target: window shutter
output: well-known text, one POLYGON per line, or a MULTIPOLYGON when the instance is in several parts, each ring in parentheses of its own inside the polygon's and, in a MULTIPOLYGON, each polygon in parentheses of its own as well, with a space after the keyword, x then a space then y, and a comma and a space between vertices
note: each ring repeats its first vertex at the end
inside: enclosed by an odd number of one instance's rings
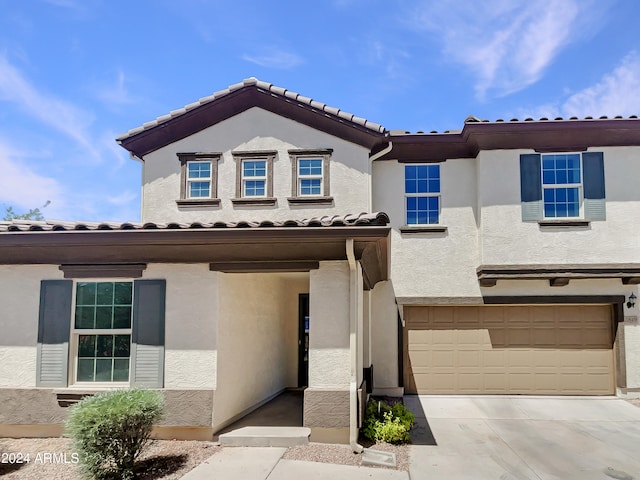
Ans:
POLYGON ((131 361, 132 366, 131 379, 131 386, 138 387, 160 388, 163 386, 164 372, 165 311, 165 302, 166 280, 135 280, 134 285, 134 294, 131 361))
POLYGON ((599 220, 603 221, 606 219, 605 196, 604 164, 602 152, 585 152, 583 155, 583 171, 584 193, 584 213, 585 219, 598 221, 599 220))
POLYGON ((69 280, 45 280, 41 281, 38 333, 36 379, 36 387, 66 387, 68 383, 68 365, 72 294, 73 281, 69 280))
POLYGON ((522 221, 537 221, 543 219, 543 205, 542 194, 541 171, 541 154, 522 154, 520 157, 520 181, 521 187, 522 221))

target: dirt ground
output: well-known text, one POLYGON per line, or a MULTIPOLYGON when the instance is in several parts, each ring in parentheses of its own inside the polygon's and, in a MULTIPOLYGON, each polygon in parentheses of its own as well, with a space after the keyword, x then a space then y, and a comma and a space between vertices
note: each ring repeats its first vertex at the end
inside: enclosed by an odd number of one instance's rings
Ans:
MULTIPOLYGON (((82 479, 77 464, 77 458, 72 450, 70 440, 65 438, 44 438, 12 439, 0 439, 0 475, 7 479, 52 480, 77 480, 82 479)), ((140 460, 140 466, 142 473, 139 478, 145 480, 158 479, 177 480, 208 458, 221 448, 212 442, 184 441, 162 441, 152 441, 140 460)))
MULTIPOLYGON (((65 438, 44 438, 14 439, 0 439, 0 476, 7 479, 52 480, 81 480, 81 476, 70 440, 65 438)), ((150 480, 154 479, 175 480, 182 478, 185 474, 221 449, 216 443, 210 442, 161 440, 152 442, 140 460, 140 480, 150 480)), ((307 445, 292 447, 285 453, 284 459, 301 460, 350 465, 361 465, 362 455, 355 455, 347 445, 340 445, 311 443, 307 445)), ((376 449, 395 452, 398 464, 397 469, 408 470, 408 446, 395 446, 387 444, 378 444, 371 447, 376 449)))

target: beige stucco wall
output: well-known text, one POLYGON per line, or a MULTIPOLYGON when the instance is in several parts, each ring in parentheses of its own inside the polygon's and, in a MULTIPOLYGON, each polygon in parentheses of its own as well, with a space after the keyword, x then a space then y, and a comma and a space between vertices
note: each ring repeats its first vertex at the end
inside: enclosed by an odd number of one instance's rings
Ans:
POLYGON ((391 276, 396 297, 444 297, 477 296, 480 292, 474 271, 479 263, 476 199, 475 161, 471 159, 456 159, 441 163, 441 211, 440 224, 447 227, 447 233, 400 233, 399 229, 405 225, 404 165, 395 161, 374 162, 372 170, 373 210, 386 212, 390 216, 391 236, 391 276))
MULTIPOLYGON (((550 287, 548 281, 499 281, 496 287, 480 288, 475 270, 481 264, 573 264, 640 263, 640 193, 635 180, 640 174, 640 164, 636 161, 640 149, 633 147, 592 148, 605 153, 606 221, 593 221, 588 228, 541 229, 536 222, 523 222, 521 213, 519 156, 531 150, 482 151, 476 159, 452 159, 441 163, 441 224, 447 227, 446 233, 403 234, 398 231, 405 223, 404 186, 404 165, 394 161, 374 162, 372 169, 373 209, 387 212, 391 220, 391 277, 394 290, 400 304, 454 304, 481 303, 484 295, 626 295, 637 292, 636 286, 622 285, 621 280, 574 280, 566 287, 550 287)), ((629 389, 640 388, 640 329, 634 321, 628 321, 620 328, 624 337, 622 359, 626 367, 620 371, 629 389)), ((638 317, 638 306, 632 309, 625 308, 625 317, 638 317)), ((373 356, 382 349, 374 345, 373 356)), ((374 373, 379 371, 375 362, 374 373)))
POLYGON ((371 292, 372 304, 371 331, 373 372, 374 376, 374 390, 378 391, 399 387, 398 360, 398 324, 397 319, 398 313, 392 283, 388 281, 378 283, 371 292))
POLYGON ((165 388, 216 388, 217 342, 218 273, 209 271, 209 264, 150 264, 143 273, 143 278, 159 278, 166 279, 165 355, 165 388))
POLYGON ((203 221, 266 220, 299 219, 337 213, 342 214, 369 211, 369 151, 365 148, 321 132, 304 125, 258 108, 253 108, 145 156, 143 171, 143 192, 142 221, 162 222, 173 221, 203 221), (292 195, 292 166, 287 149, 310 149, 333 148, 330 165, 330 194, 334 199, 334 205, 318 206, 290 206, 286 198, 292 195), (222 200, 219 207, 178 208, 175 201, 180 197, 180 164, 177 156, 178 152, 223 152, 223 156, 218 165, 218 197, 222 200), (233 206, 230 199, 236 198, 236 163, 231 155, 231 151, 255 151, 275 149, 278 153, 274 162, 273 177, 273 193, 277 200, 277 205, 259 207, 233 206))
POLYGON ((349 329, 349 316, 350 312, 349 293, 349 267, 347 261, 321 261, 319 269, 310 271, 310 320, 309 387, 318 387, 322 388, 335 387, 348 387, 350 382, 349 329))
POLYGON ((218 280, 219 289, 217 386, 214 410, 214 428, 221 428, 231 419, 252 408, 289 386, 297 386, 288 383, 297 375, 297 356, 293 359, 292 350, 297 348, 297 292, 289 287, 293 284, 304 290, 302 282, 286 282, 286 274, 219 274, 218 280), (292 303, 296 305, 295 309, 291 307, 292 303))
POLYGON ((592 221, 589 228, 541 229, 536 222, 525 222, 521 221, 519 159, 520 154, 533 152, 528 150, 495 151, 481 152, 478 157, 478 196, 481 213, 481 263, 485 264, 622 263, 640 263, 640 217, 636 214, 640 209, 640 192, 636 180, 640 174, 640 164, 637 160, 640 149, 636 147, 609 147, 588 149, 604 153, 606 200, 606 221, 592 221))
POLYGON ((2 308, 0 315, 0 387, 35 387, 36 379, 36 367, 38 326, 40 291, 40 282, 44 279, 63 279, 63 274, 55 265, 26 265, 22 266, 0 265, 0 304, 2 308))

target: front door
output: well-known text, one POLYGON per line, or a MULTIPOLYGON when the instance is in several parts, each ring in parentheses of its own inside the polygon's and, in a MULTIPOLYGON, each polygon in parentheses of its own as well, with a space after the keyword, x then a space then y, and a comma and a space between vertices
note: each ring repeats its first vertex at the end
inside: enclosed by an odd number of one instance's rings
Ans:
POLYGON ((308 364, 309 342, 309 294, 299 294, 299 322, 298 375, 298 387, 304 387, 308 386, 308 364))

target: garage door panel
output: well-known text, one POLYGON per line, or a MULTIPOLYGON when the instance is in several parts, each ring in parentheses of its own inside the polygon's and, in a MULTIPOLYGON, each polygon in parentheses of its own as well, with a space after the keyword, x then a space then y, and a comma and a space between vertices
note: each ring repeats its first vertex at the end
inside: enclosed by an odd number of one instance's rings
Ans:
POLYGON ((407 332, 405 350, 405 387, 409 393, 568 394, 605 395, 614 393, 613 334, 610 306, 543 305, 519 306, 404 307, 407 332))

